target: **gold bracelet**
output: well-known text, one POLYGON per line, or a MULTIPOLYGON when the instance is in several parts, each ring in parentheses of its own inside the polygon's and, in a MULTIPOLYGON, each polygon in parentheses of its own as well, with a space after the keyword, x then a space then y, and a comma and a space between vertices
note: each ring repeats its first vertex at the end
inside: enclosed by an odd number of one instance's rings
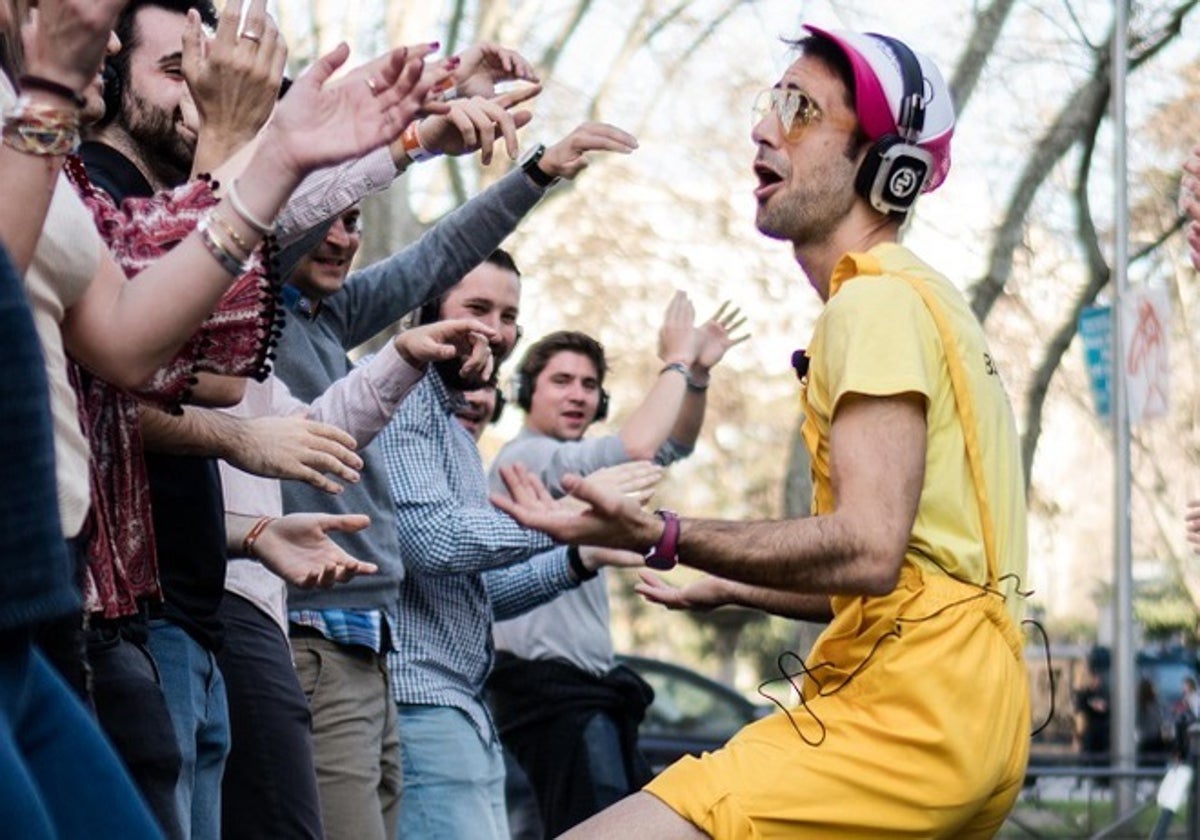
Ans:
POLYGON ((275 517, 269 516, 262 516, 255 523, 246 535, 242 544, 242 555, 251 558, 255 558, 254 547, 256 542, 263 532, 275 519, 275 517))
POLYGON ((226 243, 220 240, 212 229, 210 216, 205 216, 196 227, 200 236, 201 242, 225 272, 235 277, 239 277, 247 271, 245 264, 234 255, 226 243))
POLYGON ((238 233, 224 216, 218 212, 218 207, 213 207, 209 214, 211 220, 227 233, 234 244, 242 253, 244 259, 248 259, 253 251, 253 247, 249 245, 243 237, 238 233))
POLYGON ((26 97, 21 97, 14 108, 3 116, 2 143, 19 152, 40 156, 61 156, 75 151, 80 143, 80 122, 78 112, 33 102, 26 97))

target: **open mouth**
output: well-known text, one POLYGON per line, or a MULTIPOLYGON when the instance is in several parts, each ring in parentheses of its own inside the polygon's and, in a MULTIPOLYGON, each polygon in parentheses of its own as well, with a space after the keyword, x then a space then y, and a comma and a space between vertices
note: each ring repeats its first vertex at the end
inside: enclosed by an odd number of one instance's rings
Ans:
POLYGON ((762 199, 771 193, 782 183, 783 179, 781 175, 765 163, 756 161, 754 165, 754 173, 758 182, 758 186, 755 190, 756 197, 762 199))

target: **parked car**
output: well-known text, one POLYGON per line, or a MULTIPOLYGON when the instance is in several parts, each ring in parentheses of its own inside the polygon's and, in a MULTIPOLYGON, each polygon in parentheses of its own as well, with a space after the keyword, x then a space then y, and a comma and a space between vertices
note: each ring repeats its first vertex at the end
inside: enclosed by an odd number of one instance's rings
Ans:
POLYGON ((684 755, 696 755, 717 749, 746 724, 772 712, 776 708, 768 703, 756 704, 729 687, 682 666, 658 660, 630 655, 618 655, 618 661, 635 671, 654 688, 655 697, 639 730, 639 746, 654 771, 658 772, 684 755))
MULTIPOLYGON (((617 661, 635 671, 652 686, 656 695, 639 730, 639 747, 655 774, 686 754, 696 755, 719 748, 744 725, 772 712, 775 707, 769 704, 756 704, 729 687, 682 666, 658 660, 632 655, 617 655, 617 661)), ((510 832, 513 840, 528 840, 542 837, 540 822, 528 781, 514 759, 506 753, 506 797, 510 832)))

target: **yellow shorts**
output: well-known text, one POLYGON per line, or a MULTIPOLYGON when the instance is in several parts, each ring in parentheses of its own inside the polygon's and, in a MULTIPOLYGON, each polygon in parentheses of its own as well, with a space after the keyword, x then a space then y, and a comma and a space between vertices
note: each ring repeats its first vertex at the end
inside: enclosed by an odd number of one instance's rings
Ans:
POLYGON ((644 789, 714 838, 985 838, 997 833, 1021 789, 1029 751, 1030 707, 1021 636, 999 597, 906 563, 896 590, 884 598, 838 599, 835 619, 818 640, 807 662, 812 675, 804 679, 805 704, 745 726, 722 750, 673 764, 644 789))

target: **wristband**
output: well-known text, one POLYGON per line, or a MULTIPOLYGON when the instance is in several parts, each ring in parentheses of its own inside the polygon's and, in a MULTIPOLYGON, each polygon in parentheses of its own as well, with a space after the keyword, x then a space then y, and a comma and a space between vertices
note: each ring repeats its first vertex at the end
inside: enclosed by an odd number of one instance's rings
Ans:
POLYGON ((18 87, 22 90, 38 90, 56 95, 72 102, 76 108, 83 109, 86 105, 86 99, 82 94, 65 85, 43 77, 28 74, 24 74, 18 77, 18 87))
POLYGON ((427 150, 421 142, 419 134, 419 121, 414 121, 407 126, 401 136, 402 145, 405 153, 413 163, 417 163, 429 160, 438 156, 438 154, 427 150))
POLYGON ((598 575, 598 570, 589 570, 582 561, 581 554, 578 546, 574 545, 570 545, 567 549, 567 556, 569 568, 571 573, 577 581, 581 583, 594 578, 598 575))
POLYGON ((26 97, 21 97, 12 110, 4 114, 2 134, 3 144, 19 152, 45 157, 60 156, 73 152, 78 148, 80 140, 79 113, 33 102, 26 97))
POLYGON ((664 521, 664 530, 658 542, 645 552, 644 558, 646 566, 661 571, 669 571, 679 563, 678 546, 680 531, 680 524, 678 516, 675 512, 665 509, 659 509, 654 512, 664 521))
POLYGON ((659 370, 659 375, 660 375, 669 371, 674 371, 679 373, 690 380, 690 374, 688 366, 681 362, 676 361, 667 364, 659 370))
POLYGON ((268 525, 275 521, 275 517, 269 516, 261 516, 251 528, 245 537, 242 544, 242 553, 244 557, 255 558, 254 546, 256 542, 268 525))
POLYGON ((708 377, 705 377, 703 381, 689 373, 687 379, 687 390, 693 392, 702 393, 708 390, 710 382, 708 377))

